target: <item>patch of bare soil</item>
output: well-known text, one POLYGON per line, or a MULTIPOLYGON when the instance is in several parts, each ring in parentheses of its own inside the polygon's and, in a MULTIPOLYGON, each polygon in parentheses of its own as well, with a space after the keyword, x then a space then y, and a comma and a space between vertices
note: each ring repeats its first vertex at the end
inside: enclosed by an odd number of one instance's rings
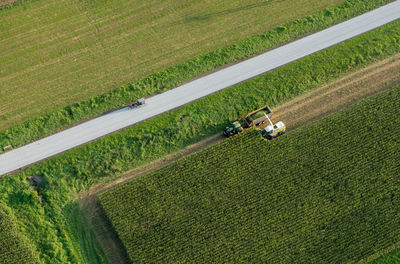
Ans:
MULTIPOLYGON (((286 103, 272 110, 273 112, 272 118, 274 122, 282 120, 286 124, 289 131, 319 119, 322 117, 339 110, 364 98, 394 86, 400 83, 400 53, 344 77, 286 103)), ((197 143, 187 147, 176 153, 167 156, 154 162, 127 172, 121 177, 111 182, 94 185, 90 190, 80 193, 78 197, 81 207, 88 217, 100 242, 109 258, 110 263, 129 263, 122 245, 111 225, 106 218, 97 198, 97 195, 111 188, 147 173, 167 165, 181 158, 202 150, 223 140, 222 131, 221 134, 215 135, 197 143)))
POLYGON ((118 264, 131 263, 124 247, 118 236, 114 230, 110 222, 106 216, 103 209, 99 203, 96 195, 87 195, 78 201, 81 208, 84 214, 95 233, 96 237, 103 249, 110 264, 118 264))
POLYGON ((400 83, 400 53, 385 60, 378 62, 363 69, 346 76, 329 84, 297 98, 274 109, 272 118, 276 121, 282 120, 287 126, 288 130, 294 129, 316 120, 331 113, 339 110, 364 98, 394 86, 400 83))
POLYGON ((18 1, 19 0, 0 0, 0 8, 10 5, 18 1))

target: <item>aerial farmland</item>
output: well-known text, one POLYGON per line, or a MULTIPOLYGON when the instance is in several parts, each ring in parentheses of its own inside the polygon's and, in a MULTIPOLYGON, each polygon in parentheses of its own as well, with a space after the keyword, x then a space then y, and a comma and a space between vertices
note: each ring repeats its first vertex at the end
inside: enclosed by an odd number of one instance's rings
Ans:
POLYGON ((400 264, 400 133, 400 0, 350 0, 142 1, 136 0, 88 1, 0 0, 0 179, 0 263, 301 263, 355 263, 400 264))

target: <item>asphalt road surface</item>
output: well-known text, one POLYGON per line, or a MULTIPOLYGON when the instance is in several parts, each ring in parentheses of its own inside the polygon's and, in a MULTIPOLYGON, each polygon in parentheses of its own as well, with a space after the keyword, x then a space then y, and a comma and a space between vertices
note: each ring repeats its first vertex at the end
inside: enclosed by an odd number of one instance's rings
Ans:
POLYGON ((88 142, 139 122, 178 107, 246 80, 336 44, 366 32, 400 18, 400 0, 398 0, 387 5, 322 31, 306 37, 242 62, 205 76, 183 85, 147 99, 145 105, 134 109, 123 108, 99 117, 45 138, 0 155, 0 175, 11 172, 88 142))

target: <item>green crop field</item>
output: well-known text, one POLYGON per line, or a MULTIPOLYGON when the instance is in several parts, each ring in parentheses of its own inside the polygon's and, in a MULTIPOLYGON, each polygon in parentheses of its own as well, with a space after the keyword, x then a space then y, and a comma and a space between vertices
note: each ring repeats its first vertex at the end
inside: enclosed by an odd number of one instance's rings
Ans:
POLYGON ((133 263, 355 263, 377 252, 383 251, 400 241, 400 140, 398 132, 400 101, 400 87, 379 94, 349 108, 272 141, 264 140, 256 130, 235 137, 105 193, 99 197, 102 205, 124 244, 133 263))
MULTIPOLYGON (((151 74, 247 38, 344 1, 345 0, 275 0, 265 1, 255 0, 243 1, 235 0, 213 1, 141 1, 137 0, 123 1, 80 1, 76 0, 54 1, 35 0, 19 3, 12 7, 0 10, 0 70, 0 129, 4 129, 39 116, 117 88, 140 79, 151 74)), ((348 0, 342 8, 351 11, 337 12, 327 11, 323 20, 308 19, 313 26, 304 28, 314 31, 392 0, 348 0)), ((138 93, 149 94, 152 87, 140 87, 138 93)), ((211 69, 204 66, 198 67, 203 61, 197 59, 195 67, 206 71, 211 69)), ((297 37, 308 32, 291 32, 291 37, 297 37)))
POLYGON ((39 263, 39 261, 35 255, 34 251, 29 243, 27 239, 18 229, 13 216, 11 210, 4 205, 5 204, 0 203, 0 264, 19 264, 23 263, 28 264, 32 264, 39 263))

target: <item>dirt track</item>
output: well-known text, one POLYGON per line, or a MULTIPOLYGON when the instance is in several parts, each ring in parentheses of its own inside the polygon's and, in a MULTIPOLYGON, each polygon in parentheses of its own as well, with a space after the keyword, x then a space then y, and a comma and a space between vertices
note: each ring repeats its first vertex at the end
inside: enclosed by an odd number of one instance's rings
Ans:
POLYGON ((283 120, 287 126, 289 130, 297 128, 331 113, 339 110, 351 104, 371 95, 400 83, 400 53, 385 60, 378 62, 363 69, 348 75, 338 80, 295 99, 273 109, 273 117, 274 121, 283 120))
MULTIPOLYGON (((286 124, 289 131, 312 122, 376 93, 400 84, 400 53, 389 58, 371 65, 363 69, 348 75, 331 83, 299 97, 273 109, 272 120, 275 122, 281 120, 286 124)), ((119 184, 126 182, 149 172, 160 168, 181 158, 202 150, 225 139, 221 133, 189 146, 178 152, 146 165, 127 172, 121 177, 112 182, 95 185, 89 190, 78 195, 81 207, 85 212, 93 226, 95 233, 110 259, 110 263, 127 263, 127 258, 121 250, 122 246, 115 234, 110 224, 105 217, 101 207, 98 202, 97 195, 119 184)))

